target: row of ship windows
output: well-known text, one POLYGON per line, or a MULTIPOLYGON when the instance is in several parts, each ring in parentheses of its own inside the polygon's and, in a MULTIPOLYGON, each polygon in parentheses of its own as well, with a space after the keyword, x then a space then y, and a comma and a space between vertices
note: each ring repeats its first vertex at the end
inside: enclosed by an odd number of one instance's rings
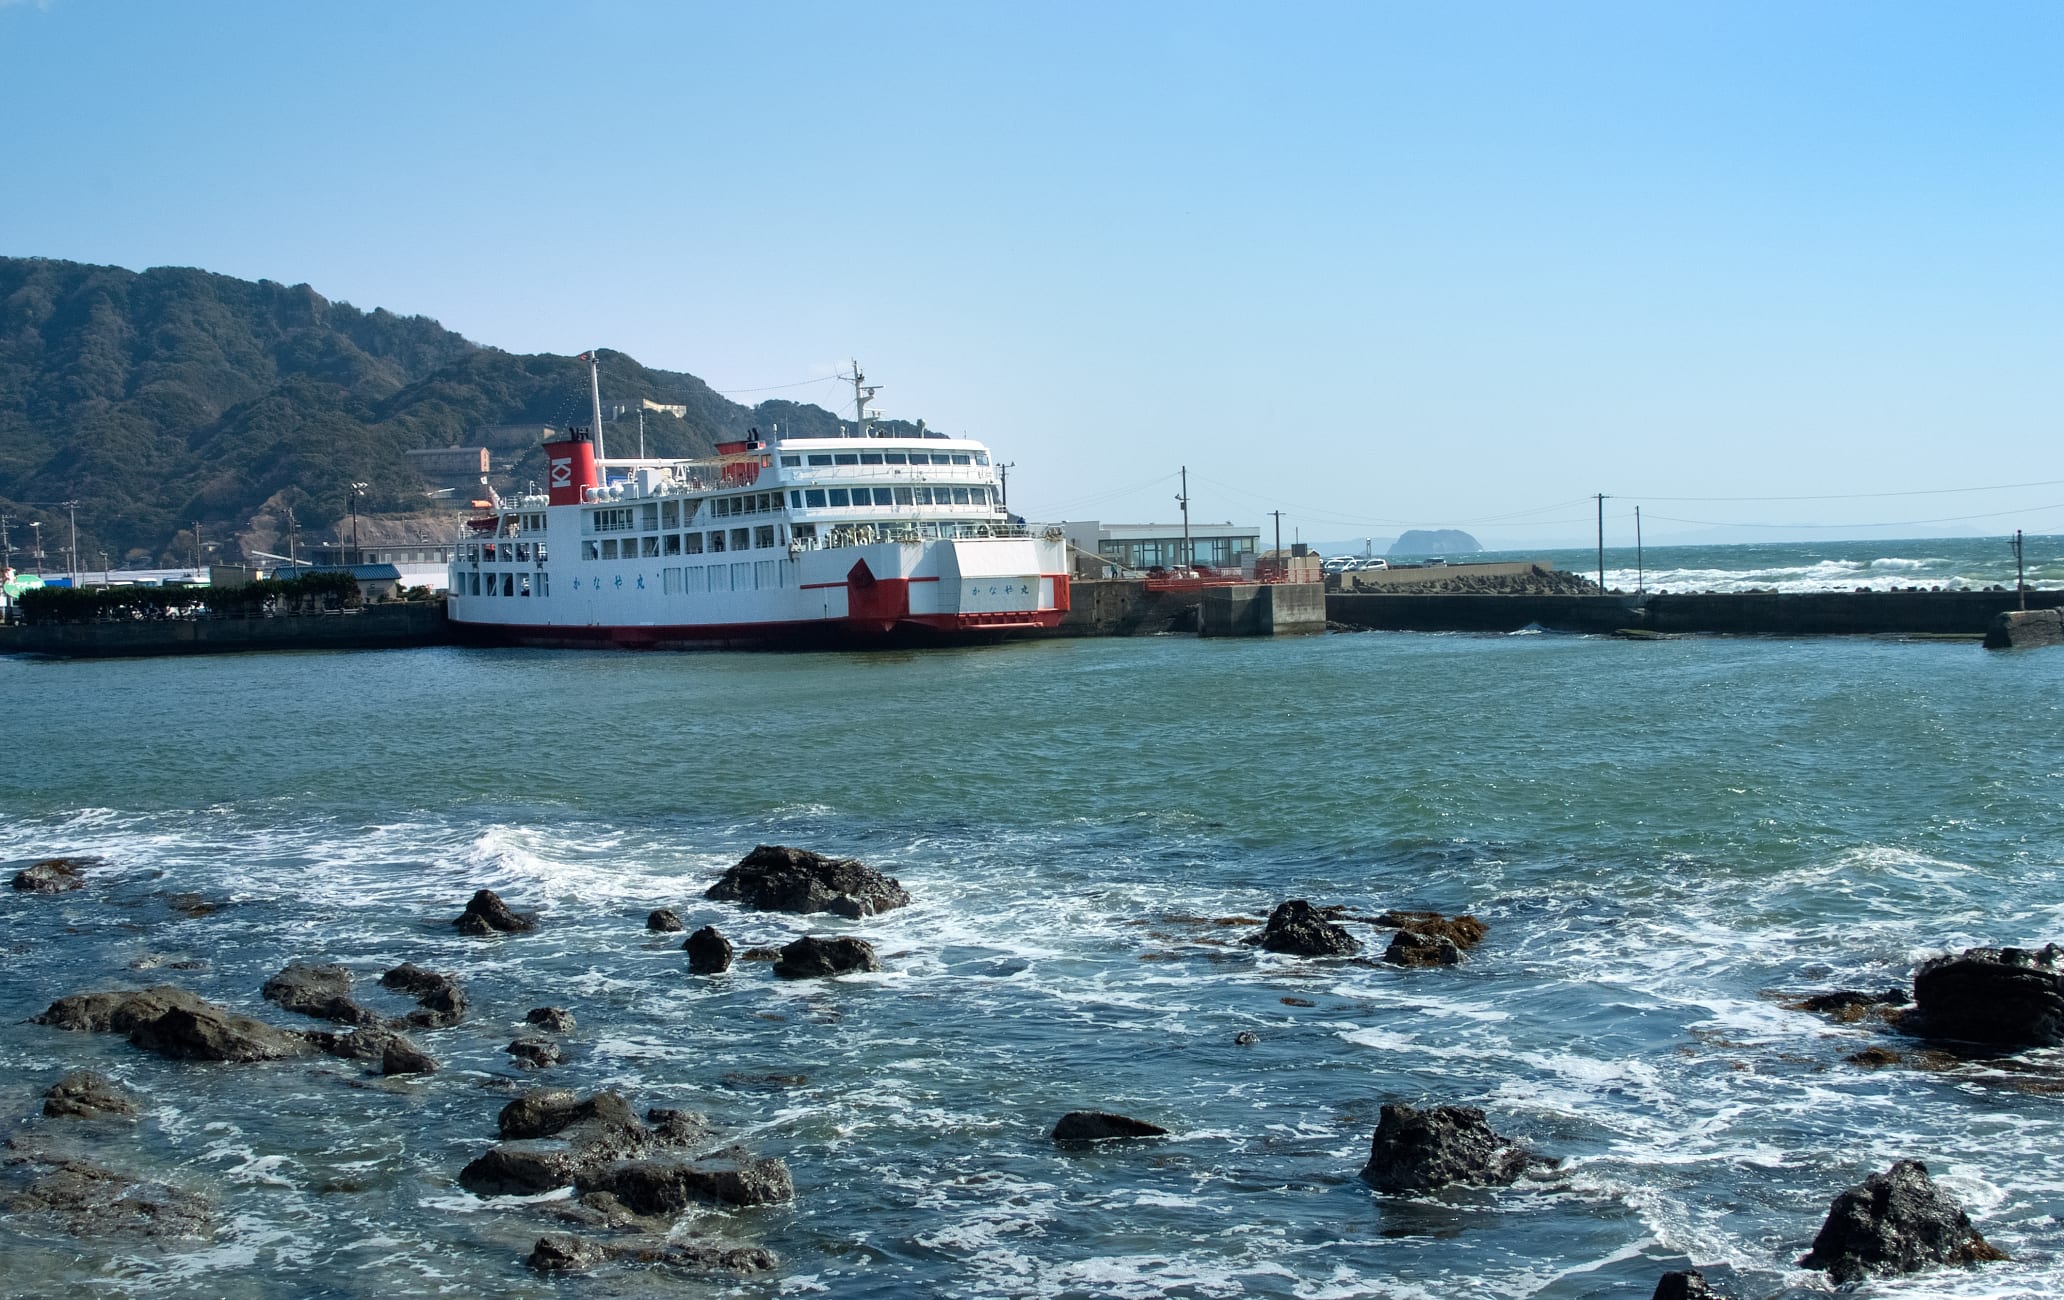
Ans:
POLYGON ((855 465, 948 465, 967 466, 971 464, 986 466, 990 463, 987 453, 959 453, 886 451, 849 453, 814 453, 806 455, 787 454, 781 455, 781 465, 791 468, 801 467, 805 462, 812 466, 855 465))
POLYGON ((453 587, 453 591, 474 596, 530 597, 533 593, 533 583, 539 596, 549 595, 549 574, 540 572, 536 574, 507 572, 484 574, 475 572, 459 575, 453 587))
MULTIPOLYGON (((970 507, 989 509, 999 500, 988 486, 912 486, 802 489, 787 491, 787 509, 817 508, 970 507)), ((664 501, 596 509, 589 512, 589 531, 598 534, 633 531, 653 531, 681 526, 683 514, 681 501, 664 501)), ((767 492, 711 499, 708 514, 721 518, 783 510, 782 492, 767 492)))
POLYGON ((665 568, 661 571, 663 595, 712 593, 774 589, 788 585, 788 568, 771 560, 665 568))
POLYGON ((711 553, 771 548, 778 544, 776 528, 772 525, 760 525, 755 527, 712 530, 708 532, 669 533, 662 536, 592 539, 583 540, 583 558, 587 560, 608 560, 711 553))
POLYGON ((484 559, 489 562, 508 561, 528 562, 534 557, 539 563, 548 559, 547 544, 541 540, 534 543, 509 541, 470 544, 460 549, 460 560, 477 563, 484 559))

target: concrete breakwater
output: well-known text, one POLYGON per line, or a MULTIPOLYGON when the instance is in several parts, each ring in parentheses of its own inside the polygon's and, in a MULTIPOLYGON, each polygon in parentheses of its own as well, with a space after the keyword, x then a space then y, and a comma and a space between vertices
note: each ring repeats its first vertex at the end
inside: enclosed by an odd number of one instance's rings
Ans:
POLYGON ((442 603, 374 604, 357 609, 317 614, 264 617, 175 618, 0 626, 0 654, 36 654, 57 657, 125 657, 279 650, 387 649, 447 643, 450 636, 442 603))
MULTIPOLYGON (((1657 595, 1526 595, 1333 593, 1327 597, 1328 620, 1338 625, 1377 630, 1511 632, 1534 626, 1553 631, 1592 633, 1637 630, 1659 633, 1800 636, 1895 634, 1983 636, 2001 613, 2017 608, 2020 599, 2012 591, 1898 591, 1894 592, 1700 593, 1657 595)), ((2027 592, 2029 608, 2064 608, 2064 591, 2027 592)))

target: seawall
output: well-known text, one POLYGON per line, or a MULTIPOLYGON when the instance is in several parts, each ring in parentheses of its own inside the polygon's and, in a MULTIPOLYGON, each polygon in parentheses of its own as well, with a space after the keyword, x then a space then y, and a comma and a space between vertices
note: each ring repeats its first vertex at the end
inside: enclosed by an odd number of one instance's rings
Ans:
POLYGON ((451 639, 442 602, 382 604, 327 614, 245 618, 162 619, 0 627, 0 654, 36 654, 57 657, 119 657, 285 650, 388 649, 447 643, 451 639))
MULTIPOLYGON (((1327 597, 1328 618, 1336 624, 1380 630, 1509 632, 1535 625, 1555 632, 1605 633, 1626 629, 1659 633, 1800 636, 1897 634, 1983 636, 2002 613, 2017 608, 2019 599, 2014 592, 1961 591, 1908 592, 1712 593, 1601 596, 1335 593, 1327 597)), ((2064 591, 2027 592, 2030 608, 2064 608, 2064 591)))

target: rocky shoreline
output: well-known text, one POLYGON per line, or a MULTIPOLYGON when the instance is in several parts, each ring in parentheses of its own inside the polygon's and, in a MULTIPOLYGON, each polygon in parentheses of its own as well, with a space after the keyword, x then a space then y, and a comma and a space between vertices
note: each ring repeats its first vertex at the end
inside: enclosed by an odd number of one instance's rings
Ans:
MULTIPOLYGON (((763 1154, 695 1112, 650 1106, 641 1114, 620 1091, 530 1086, 479 1123, 484 1149, 448 1175, 463 1190, 540 1222, 527 1268, 551 1274, 631 1267, 744 1276, 776 1269, 778 1256, 751 1240, 753 1212, 810 1194, 781 1156, 763 1154), (525 1199, 560 1193, 548 1207, 525 1199)), ((281 1012, 341 1028, 286 1027, 206 1000, 176 984, 86 990, 56 999, 31 1022, 55 1033, 123 1035, 134 1049, 178 1062, 246 1067, 325 1056, 357 1064, 365 1074, 426 1080, 440 1071, 436 1036, 482 1013, 465 988, 468 956, 549 933, 550 916, 518 911, 484 888, 468 901, 435 959, 449 971, 403 962, 380 972, 366 1001, 351 967, 316 956, 291 960, 254 992, 281 1012)), ((1921 963, 1907 988, 1771 994, 1793 1010, 1881 1030, 1886 1040, 1847 1058, 1853 1067, 1938 1069, 2064 1044, 2064 948, 1972 948, 1921 963)), ((210 1239, 220 1228, 206 1193, 121 1169, 122 1131, 138 1122, 139 1105, 115 1079, 76 1068, 48 1086, 38 1114, 7 1142, 0 1208, 70 1235, 170 1242, 210 1239)), ((2005 1260, 1920 1160, 1905 1155, 1834 1198, 1799 1267, 1825 1271, 1834 1282, 2005 1260)), ((1488 927, 1475 917, 1406 909, 1371 913, 1291 898, 1258 917, 1168 917, 1155 922, 1201 935, 1247 931, 1229 942, 1262 960, 1382 966, 1444 980, 1441 970, 1499 958, 1488 927)), ((1381 1197, 1425 1198, 1450 1187, 1554 1186, 1562 1161, 1494 1130, 1485 1110, 1466 1104, 1387 1099, 1358 1177, 1381 1197)), ((709 887, 703 899, 734 909, 717 919, 764 910, 866 923, 913 902, 903 885, 856 860, 763 844, 709 887)), ((711 922, 691 931, 681 945, 686 974, 699 979, 817 980, 885 970, 875 944, 853 933, 816 934, 741 951, 711 922)), ((1180 1128, 1099 1108, 1053 1118, 1047 1139, 1067 1148, 1183 1140, 1180 1128)), ((519 1068, 545 1074, 566 1064, 565 1044, 581 1027, 567 1009, 543 1004, 519 1012, 526 1031, 506 1049, 519 1068)), ((104 863, 52 857, 23 868, 13 880, 23 904, 80 890, 104 863)), ((1656 1297, 1719 1295, 1694 1268, 1663 1276, 1656 1297)), ((661 904, 643 924, 655 936, 688 930, 681 911, 661 904)), ((1243 1031, 1234 1044, 1253 1047, 1260 1036, 1243 1031)))

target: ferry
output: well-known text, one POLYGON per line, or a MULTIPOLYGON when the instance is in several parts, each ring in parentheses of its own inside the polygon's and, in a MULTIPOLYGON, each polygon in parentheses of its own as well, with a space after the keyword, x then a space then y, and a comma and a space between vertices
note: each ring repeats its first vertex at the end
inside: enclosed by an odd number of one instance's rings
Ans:
POLYGON ((465 641, 503 645, 688 649, 913 646, 993 641, 1055 627, 1070 605, 1067 544, 1059 527, 1027 525, 1008 515, 991 452, 979 441, 885 428, 869 405, 878 390, 853 366, 855 422, 836 437, 758 437, 718 444, 714 458, 684 460, 606 457, 594 356, 587 354, 593 421, 546 444, 547 490, 491 502, 461 530, 449 567, 446 599, 450 626, 465 641))

